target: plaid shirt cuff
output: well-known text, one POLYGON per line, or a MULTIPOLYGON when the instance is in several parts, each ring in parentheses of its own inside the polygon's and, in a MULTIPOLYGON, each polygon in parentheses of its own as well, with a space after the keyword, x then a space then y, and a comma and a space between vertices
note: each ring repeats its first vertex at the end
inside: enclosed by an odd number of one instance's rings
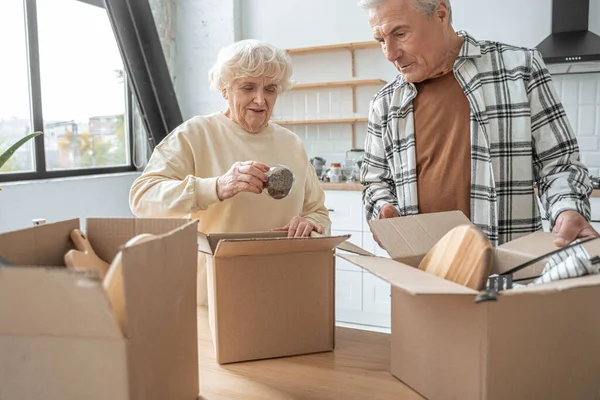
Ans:
POLYGON ((552 205, 549 215, 550 230, 552 230, 560 213, 570 210, 575 211, 579 213, 589 222, 591 219, 591 211, 589 201, 585 201, 570 199, 564 199, 558 201, 552 205))

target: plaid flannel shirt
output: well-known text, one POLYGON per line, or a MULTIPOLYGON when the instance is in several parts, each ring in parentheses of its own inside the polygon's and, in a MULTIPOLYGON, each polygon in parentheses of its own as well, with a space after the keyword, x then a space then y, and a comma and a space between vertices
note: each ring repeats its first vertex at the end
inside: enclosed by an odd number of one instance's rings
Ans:
MULTIPOLYGON (((576 210, 589 220, 590 216, 589 196, 592 190, 587 168, 580 162, 577 141, 541 56, 537 50, 517 47, 490 41, 478 41, 465 32, 460 30, 459 34, 465 40, 453 68, 457 80, 463 89, 470 105, 471 169, 471 221, 485 233, 495 246, 542 228, 542 212, 552 228, 558 215, 563 210, 576 210), (535 189, 537 183, 543 212, 539 209, 535 189)), ((415 86, 400 76, 381 89, 371 100, 361 181, 364 186, 363 197, 368 220, 376 217, 383 203, 393 204, 402 216, 418 213, 417 184, 413 100, 417 94, 415 86)))

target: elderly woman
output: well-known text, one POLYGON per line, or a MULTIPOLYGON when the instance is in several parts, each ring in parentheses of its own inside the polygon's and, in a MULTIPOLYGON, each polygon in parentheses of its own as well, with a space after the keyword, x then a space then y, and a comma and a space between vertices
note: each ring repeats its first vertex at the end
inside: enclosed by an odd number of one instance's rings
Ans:
MULTIPOLYGON (((288 54, 269 44, 254 40, 243 40, 222 49, 215 64, 209 73, 211 83, 227 101, 227 111, 193 117, 178 127, 156 146, 142 175, 133 183, 130 193, 130 207, 135 215, 147 217, 191 217, 199 220, 199 230, 203 232, 236 232, 284 230, 292 237, 309 236, 313 231, 329 235, 331 223, 324 202, 324 194, 314 170, 306 154, 302 141, 292 132, 271 122, 270 117, 279 94, 291 87, 292 66, 288 54), (274 199, 263 190, 268 179, 266 173, 273 164, 284 164, 295 174, 295 182, 291 193, 283 199, 274 199)), ((199 260, 199 299, 203 295, 200 286, 205 287, 204 264, 199 260)))

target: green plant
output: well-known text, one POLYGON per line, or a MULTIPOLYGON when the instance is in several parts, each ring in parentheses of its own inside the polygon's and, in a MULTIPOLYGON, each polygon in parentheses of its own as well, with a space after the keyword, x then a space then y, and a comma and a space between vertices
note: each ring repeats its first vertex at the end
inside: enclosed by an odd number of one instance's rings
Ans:
POLYGON ((17 149, 31 139, 42 134, 42 132, 35 132, 24 137, 18 141, 10 147, 4 152, 0 154, 0 169, 7 162, 17 149))

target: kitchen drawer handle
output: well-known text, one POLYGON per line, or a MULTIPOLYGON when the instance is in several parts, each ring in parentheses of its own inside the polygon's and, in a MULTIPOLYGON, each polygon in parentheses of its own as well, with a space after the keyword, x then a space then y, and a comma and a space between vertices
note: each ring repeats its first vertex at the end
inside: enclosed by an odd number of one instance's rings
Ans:
POLYGON ((330 212, 334 212, 335 210, 330 208, 326 209, 330 212))

